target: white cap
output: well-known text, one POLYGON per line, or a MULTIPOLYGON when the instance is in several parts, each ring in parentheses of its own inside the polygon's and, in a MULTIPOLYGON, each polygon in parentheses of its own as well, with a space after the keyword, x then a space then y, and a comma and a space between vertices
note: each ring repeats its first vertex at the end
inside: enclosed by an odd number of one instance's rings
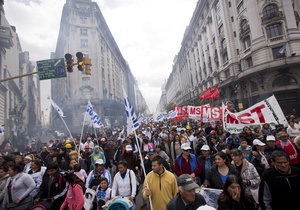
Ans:
POLYGON ((206 204, 207 205, 203 205, 197 208, 197 210, 215 210, 217 209, 213 207, 206 204))
POLYGON ((207 145, 203 145, 201 148, 201 150, 210 150, 209 146, 207 145))
POLYGON ((266 144, 262 142, 258 139, 254 139, 253 141, 253 145, 260 146, 265 146, 266 144))
POLYGON ((268 135, 266 138, 267 141, 276 141, 275 137, 272 135, 268 135))
POLYGON ((104 163, 103 159, 97 159, 95 163, 96 166, 96 164, 103 165, 104 163))
POLYGON ((132 151, 133 149, 131 145, 126 145, 125 150, 128 151, 132 151))
POLYGON ((188 143, 184 143, 181 145, 181 149, 184 150, 190 150, 191 148, 189 144, 188 143))

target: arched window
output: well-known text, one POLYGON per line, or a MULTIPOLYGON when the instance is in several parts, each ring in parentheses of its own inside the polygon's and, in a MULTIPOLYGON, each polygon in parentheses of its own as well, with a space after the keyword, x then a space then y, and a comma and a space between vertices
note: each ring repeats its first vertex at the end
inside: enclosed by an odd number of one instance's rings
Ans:
POLYGON ((274 17, 278 16, 278 6, 275 4, 270 4, 266 6, 263 10, 263 16, 267 18, 268 19, 270 19, 274 17))
POLYGON ((251 92, 259 91, 258 90, 258 86, 255 82, 251 82, 251 92))
POLYGON ((241 31, 242 33, 248 30, 249 27, 246 19, 243 19, 240 24, 241 31))
POLYGON ((279 77, 278 77, 273 81, 272 86, 275 87, 279 87, 284 86, 293 85, 297 84, 297 81, 295 80, 296 79, 288 75, 283 75, 279 77))

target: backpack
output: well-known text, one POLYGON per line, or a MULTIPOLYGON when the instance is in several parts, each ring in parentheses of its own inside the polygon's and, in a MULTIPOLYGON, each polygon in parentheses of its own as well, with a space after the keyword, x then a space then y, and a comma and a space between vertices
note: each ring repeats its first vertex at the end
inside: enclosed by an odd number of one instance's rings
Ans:
MULTIPOLYGON (((136 188, 136 192, 135 197, 138 195, 139 191, 139 189, 141 185, 138 181, 136 181, 137 185, 136 188)), ((131 173, 130 172, 133 170, 129 170, 130 186, 130 190, 132 191, 132 186, 131 177, 131 173)), ((135 198, 134 199, 135 201, 135 198)))

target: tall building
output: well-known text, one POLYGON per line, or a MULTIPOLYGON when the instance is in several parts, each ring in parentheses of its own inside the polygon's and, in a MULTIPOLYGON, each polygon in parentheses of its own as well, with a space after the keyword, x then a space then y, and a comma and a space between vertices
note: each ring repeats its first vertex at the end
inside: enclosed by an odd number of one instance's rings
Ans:
POLYGON ((10 140, 14 147, 21 149, 27 144, 29 139, 27 136, 32 137, 39 131, 40 125, 40 117, 39 119, 40 107, 39 82, 36 75, 29 75, 25 77, 18 77, 24 74, 29 74, 33 72, 34 68, 29 59, 29 52, 23 51, 20 42, 16 27, 11 25, 6 19, 4 9, 3 7, 4 1, 0 0, 0 81, 0 125, 4 125, 5 136, 3 137, 10 140))
MULTIPOLYGON (((88 100, 93 104, 94 110, 102 119, 108 118, 112 125, 123 125, 126 123, 125 110, 123 100, 123 87, 135 109, 139 105, 147 107, 128 64, 122 55, 97 4, 91 0, 67 0, 63 8, 59 34, 55 53, 53 58, 62 58, 67 52, 74 56, 74 61, 76 62, 75 53, 82 52, 84 56, 91 59, 91 75, 87 75, 85 71, 79 71, 75 65, 72 73, 67 73, 67 78, 51 79, 51 92, 52 98, 63 111, 66 117, 64 119, 71 131, 81 131, 85 111, 88 100)), ((52 112, 51 117, 52 127, 63 131, 64 127, 56 112, 52 112)))
POLYGON ((250 0, 200 0, 197 4, 191 20, 183 38, 181 48, 174 60, 173 68, 166 85, 167 103, 181 104, 191 100, 198 100, 200 94, 204 92, 208 87, 213 88, 218 84, 221 97, 213 103, 220 105, 222 101, 232 101, 237 110, 245 109, 258 102, 274 94, 285 115, 292 114, 300 115, 300 76, 299 72, 300 54, 300 39, 299 20, 300 4, 299 0, 279 0, 275 1, 265 0, 256 1, 250 0))

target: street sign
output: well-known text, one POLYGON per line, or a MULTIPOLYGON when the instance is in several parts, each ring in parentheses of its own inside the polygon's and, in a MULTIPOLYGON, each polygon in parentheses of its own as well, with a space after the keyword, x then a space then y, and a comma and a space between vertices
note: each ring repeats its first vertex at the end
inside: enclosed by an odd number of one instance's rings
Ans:
POLYGON ((55 78, 61 78, 66 77, 65 65, 63 57, 59 59, 52 59, 37 61, 37 67, 39 75, 39 79, 42 80, 50 79, 55 78))

